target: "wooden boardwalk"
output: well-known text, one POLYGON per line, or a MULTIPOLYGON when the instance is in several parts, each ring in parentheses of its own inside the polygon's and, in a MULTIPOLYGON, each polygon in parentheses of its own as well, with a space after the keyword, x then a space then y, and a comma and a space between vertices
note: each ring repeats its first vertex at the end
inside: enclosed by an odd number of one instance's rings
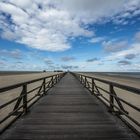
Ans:
POLYGON ((7 140, 64 140, 62 139, 71 140, 128 140, 133 140, 137 139, 133 133, 117 118, 111 114, 107 112, 107 110, 101 102, 95 97, 90 94, 72 75, 68 73, 56 86, 49 91, 47 96, 45 96, 41 99, 33 106, 28 114, 22 117, 16 122, 3 134, 1 138, 7 140))

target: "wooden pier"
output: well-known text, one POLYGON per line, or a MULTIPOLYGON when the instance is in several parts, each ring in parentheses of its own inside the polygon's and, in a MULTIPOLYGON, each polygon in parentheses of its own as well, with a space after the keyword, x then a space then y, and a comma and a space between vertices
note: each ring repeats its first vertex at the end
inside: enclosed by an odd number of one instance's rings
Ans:
POLYGON ((67 73, 55 86, 48 91, 46 96, 44 96, 37 102, 28 110, 26 115, 23 115, 4 132, 1 136, 1 140, 139 140, 138 136, 131 131, 121 120, 111 113, 108 110, 104 105, 97 97, 92 95, 76 78, 76 77, 69 73, 67 73))

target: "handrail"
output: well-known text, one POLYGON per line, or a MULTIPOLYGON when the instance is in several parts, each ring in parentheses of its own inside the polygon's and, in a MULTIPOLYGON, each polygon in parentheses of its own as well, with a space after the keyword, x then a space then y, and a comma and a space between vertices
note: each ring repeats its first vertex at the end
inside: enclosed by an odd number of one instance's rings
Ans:
POLYGON ((45 78, 45 79, 50 78, 50 77, 60 75, 64 73, 59 73, 61 74, 55 74, 48 76, 36 79, 27 81, 26 82, 22 82, 17 84, 12 85, 0 88, 0 93, 3 92, 14 89, 15 88, 17 88, 25 84, 28 84, 39 81, 45 78))
POLYGON ((134 132, 140 136, 140 132, 133 126, 131 126, 133 125, 121 116, 124 115, 126 117, 138 127, 140 127, 140 122, 139 122, 130 116, 128 111, 126 110, 122 104, 123 103, 127 105, 133 109, 134 110, 138 112, 140 112, 140 108, 126 101, 120 97, 118 97, 114 89, 114 87, 116 87, 120 89, 134 93, 138 95, 140 95, 140 89, 125 85, 120 84, 115 82, 113 82, 106 80, 98 78, 97 78, 83 74, 79 73, 72 73, 81 83, 82 84, 93 94, 100 100, 108 107, 109 111, 110 112, 116 115, 124 121, 134 132), (96 85, 95 81, 98 81, 108 85, 109 87, 109 91, 101 87, 96 85), (106 98, 100 91, 100 90, 109 95, 109 99, 106 98), (117 106, 114 102, 115 99, 117 104, 117 106), (90 80, 90 81, 88 80, 89 78, 90 80), (106 103, 108 102, 109 104, 106 103))
POLYGON ((61 73, 55 74, 48 76, 32 80, 20 83, 13 85, 12 85, 5 87, 0 88, 0 93, 1 93, 12 90, 17 88, 22 87, 22 90, 19 96, 13 99, 12 99, 1 105, 0 106, 0 110, 8 106, 14 102, 16 102, 14 107, 12 111, 6 116, 5 116, 0 120, 0 124, 2 124, 6 121, 12 116, 15 116, 11 121, 0 130, 0 133, 2 133, 15 121, 22 115, 26 114, 31 106, 47 93, 50 88, 51 88, 67 73, 63 72, 61 73), (34 88, 28 91, 27 89, 28 85, 39 81, 42 81, 41 85, 34 88), (35 92, 33 91, 37 91, 37 92, 34 96, 29 99, 28 100, 28 96, 29 94, 35 92), (29 104, 32 100, 33 102, 29 104), (49 79, 48 80, 48 81, 45 80, 49 79), (36 100, 33 99, 37 98, 36 99, 36 100))
POLYGON ((123 89, 128 91, 133 92, 136 94, 140 94, 140 89, 138 88, 133 87, 121 84, 117 83, 118 82, 114 82, 107 80, 105 80, 100 78, 96 78, 91 76, 88 76, 84 74, 75 73, 82 76, 86 76, 88 78, 94 78, 94 80, 108 84, 112 84, 110 85, 123 89))

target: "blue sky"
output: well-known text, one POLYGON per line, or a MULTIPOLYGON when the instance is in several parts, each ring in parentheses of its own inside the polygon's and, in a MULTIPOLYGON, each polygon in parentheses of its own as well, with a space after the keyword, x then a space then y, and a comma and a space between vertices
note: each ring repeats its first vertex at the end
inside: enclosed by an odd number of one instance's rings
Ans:
POLYGON ((48 0, 44 1, 40 0, 1 0, 0 3, 0 70, 45 70, 58 70, 56 69, 79 71, 140 71, 140 0, 75 0, 48 0))

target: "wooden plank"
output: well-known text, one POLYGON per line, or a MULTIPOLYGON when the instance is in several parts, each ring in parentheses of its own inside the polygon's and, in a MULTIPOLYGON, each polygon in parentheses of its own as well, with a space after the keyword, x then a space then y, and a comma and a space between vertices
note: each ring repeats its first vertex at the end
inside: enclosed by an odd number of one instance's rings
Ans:
POLYGON ((41 99, 34 105, 29 113, 20 119, 0 137, 4 140, 33 140, 31 139, 38 140, 83 140, 87 139, 89 140, 93 139, 100 140, 136 140, 137 138, 120 120, 108 113, 105 107, 93 96, 75 79, 72 75, 68 73, 54 88, 50 90, 48 95, 41 99))

